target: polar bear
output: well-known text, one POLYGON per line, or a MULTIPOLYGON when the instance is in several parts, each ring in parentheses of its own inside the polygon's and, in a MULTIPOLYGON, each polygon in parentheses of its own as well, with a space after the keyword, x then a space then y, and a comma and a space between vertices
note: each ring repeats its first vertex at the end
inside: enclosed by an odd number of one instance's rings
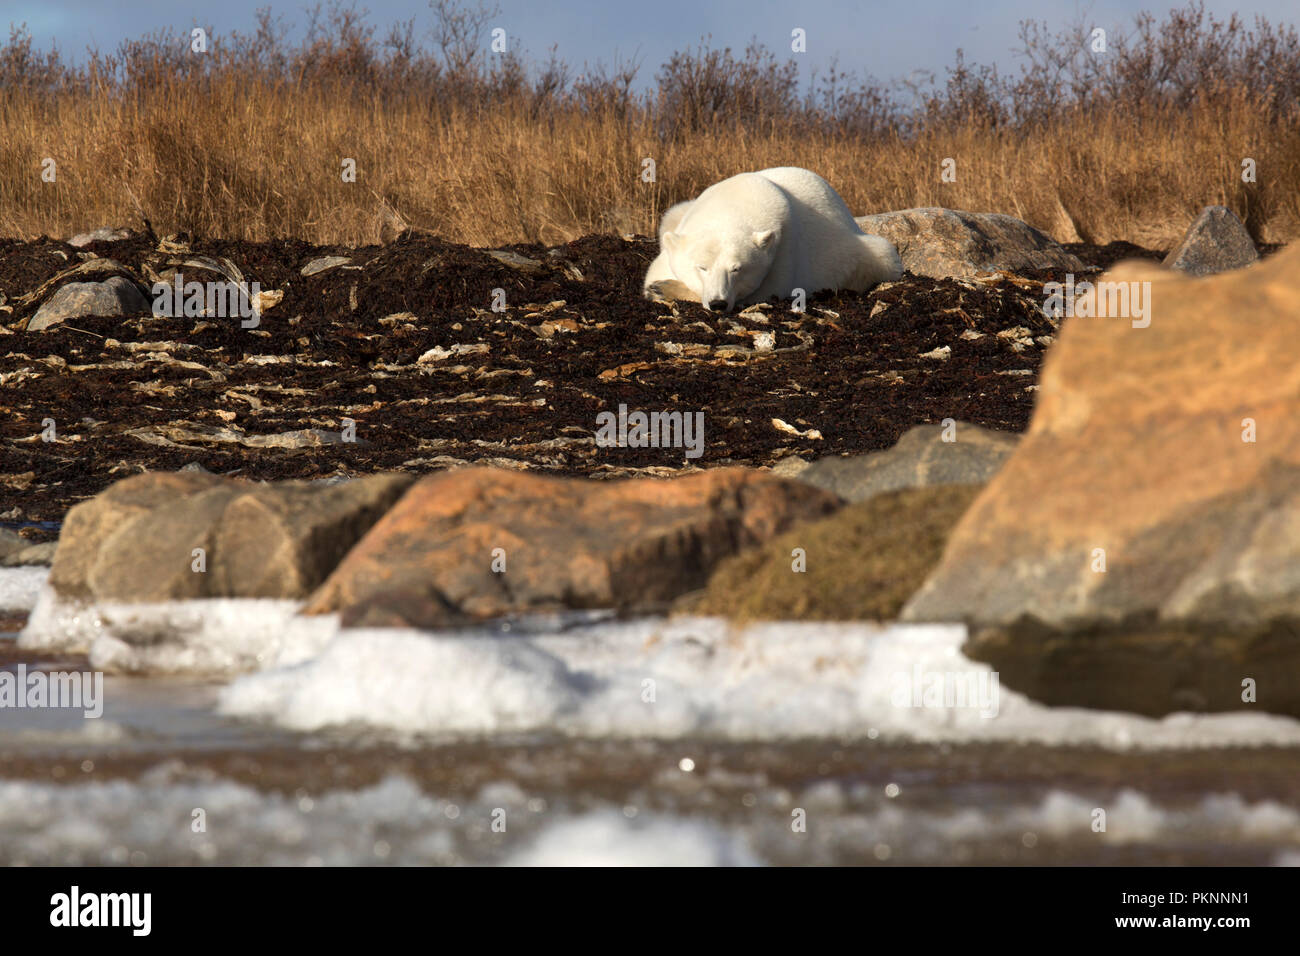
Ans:
POLYGON ((828 289, 863 291, 880 282, 900 278, 903 270, 898 252, 886 238, 864 234, 839 194, 818 174, 799 167, 778 167, 731 177, 706 189, 697 199, 672 206, 664 215, 659 230, 661 252, 650 265, 643 285, 646 296, 699 300, 708 311, 728 310, 778 297, 790 298, 798 288, 809 294, 828 289))

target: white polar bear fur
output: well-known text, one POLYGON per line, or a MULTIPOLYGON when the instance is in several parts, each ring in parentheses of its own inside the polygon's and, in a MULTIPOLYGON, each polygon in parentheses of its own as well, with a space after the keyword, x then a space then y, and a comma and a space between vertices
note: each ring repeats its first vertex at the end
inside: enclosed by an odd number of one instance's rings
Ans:
POLYGON ((880 282, 899 278, 903 272, 898 252, 888 240, 862 232, 840 195, 818 174, 798 167, 781 167, 736 175, 706 189, 697 199, 672 206, 664 215, 658 232, 662 249, 647 271, 644 292, 682 298, 687 291, 710 309, 726 310, 768 300, 773 296, 790 299, 799 288, 809 295, 822 290, 864 291, 880 282))

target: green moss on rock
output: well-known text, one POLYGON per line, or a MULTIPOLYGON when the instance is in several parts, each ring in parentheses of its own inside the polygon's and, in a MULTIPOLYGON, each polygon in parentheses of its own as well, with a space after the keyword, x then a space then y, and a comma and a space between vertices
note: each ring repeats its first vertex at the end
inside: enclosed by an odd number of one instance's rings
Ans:
POLYGON ((800 524, 764 545, 733 556, 719 565, 704 591, 688 595, 677 602, 676 609, 684 613, 725 616, 738 621, 761 620, 891 620, 939 561, 950 531, 981 489, 982 485, 943 485, 887 492, 848 506, 826 518, 800 524), (794 549, 804 549, 806 571, 793 571, 794 549))

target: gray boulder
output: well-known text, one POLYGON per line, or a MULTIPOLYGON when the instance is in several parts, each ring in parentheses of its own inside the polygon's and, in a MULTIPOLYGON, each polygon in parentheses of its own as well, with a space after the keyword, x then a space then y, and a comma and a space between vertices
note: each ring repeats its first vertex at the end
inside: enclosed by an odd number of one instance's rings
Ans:
POLYGON ((916 275, 938 278, 975 275, 980 272, 1006 271, 1016 273, 1028 270, 1061 269, 1078 272, 1085 269, 1084 263, 1043 232, 1012 216, 993 213, 975 213, 938 207, 922 207, 859 217, 856 223, 867 233, 884 237, 896 246, 906 269, 916 275))
POLYGON ((0 559, 0 567, 41 566, 51 566, 57 545, 55 541, 33 543, 23 540, 23 546, 4 554, 0 559))
POLYGON ((151 313, 150 304, 134 283, 121 276, 112 276, 101 282, 72 282, 61 287, 40 307, 27 326, 27 331, 41 331, 60 324, 66 320, 86 316, 109 317, 123 317, 151 313))
POLYGON ((14 532, 5 528, 0 528, 0 560, 3 560, 9 556, 27 547, 31 543, 14 532))
POLYGON ((30 565, 50 565, 56 542, 34 543, 8 529, 0 528, 0 567, 16 567, 30 565))
POLYGON ((357 540, 381 517, 413 481, 409 475, 382 474, 328 487, 293 481, 265 484, 229 479, 197 471, 143 474, 124 479, 67 513, 49 581, 61 596, 78 600, 144 602, 203 597, 301 598, 310 592, 328 575, 357 540), (203 549, 200 567, 193 549, 203 549))
POLYGON ((1223 206, 1211 206, 1204 209, 1188 229, 1180 243, 1164 260, 1164 265, 1194 276, 1203 276, 1242 268, 1258 261, 1259 255, 1249 234, 1241 220, 1229 209, 1223 206))
POLYGON ((943 441, 944 427, 939 425, 924 425, 911 428, 891 449, 847 458, 830 457, 818 460, 791 477, 834 493, 851 502, 860 502, 886 491, 950 484, 985 484, 1017 446, 1019 436, 987 429, 969 423, 956 423, 952 433, 953 441, 943 441))

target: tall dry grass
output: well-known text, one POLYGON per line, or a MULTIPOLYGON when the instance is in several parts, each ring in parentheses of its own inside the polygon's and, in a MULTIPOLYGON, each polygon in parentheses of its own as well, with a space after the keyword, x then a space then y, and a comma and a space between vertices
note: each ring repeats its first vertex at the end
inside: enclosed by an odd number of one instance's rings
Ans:
POLYGON ((637 92, 634 66, 590 70, 578 77, 556 60, 530 67, 513 54, 489 60, 477 41, 490 12, 440 0, 434 48, 422 49, 407 23, 380 40, 358 14, 340 7, 317 17, 302 45, 285 45, 282 25, 262 15, 253 34, 219 38, 202 58, 189 53, 188 38, 148 37, 73 69, 16 31, 0 52, 0 235, 65 235, 107 224, 139 224, 141 211, 157 229, 236 238, 299 237, 319 243, 362 244, 408 225, 475 245, 563 241, 594 232, 652 233, 662 209, 735 172, 785 164, 812 167, 827 178, 859 214, 924 204, 1013 214, 1061 238, 1168 245, 1202 206, 1222 202, 1242 216, 1258 240, 1287 241, 1300 234, 1300 47, 1292 29, 1217 23, 1194 5, 1158 23, 1141 17, 1110 60, 1088 56, 1080 26, 1052 35, 1030 23, 1022 30, 1027 68, 1013 78, 957 60, 943 85, 911 93, 830 73, 801 90, 791 63, 755 45, 741 55, 703 48, 678 54, 660 68, 650 90, 637 92), (1256 160, 1257 183, 1242 183, 1242 160, 1256 160), (343 159, 356 160, 357 182, 342 180, 343 159), (956 182, 941 182, 941 163, 956 163, 956 182), (45 159, 55 160, 56 182, 41 180, 45 159), (654 182, 641 178, 647 157, 656 163, 654 182))

